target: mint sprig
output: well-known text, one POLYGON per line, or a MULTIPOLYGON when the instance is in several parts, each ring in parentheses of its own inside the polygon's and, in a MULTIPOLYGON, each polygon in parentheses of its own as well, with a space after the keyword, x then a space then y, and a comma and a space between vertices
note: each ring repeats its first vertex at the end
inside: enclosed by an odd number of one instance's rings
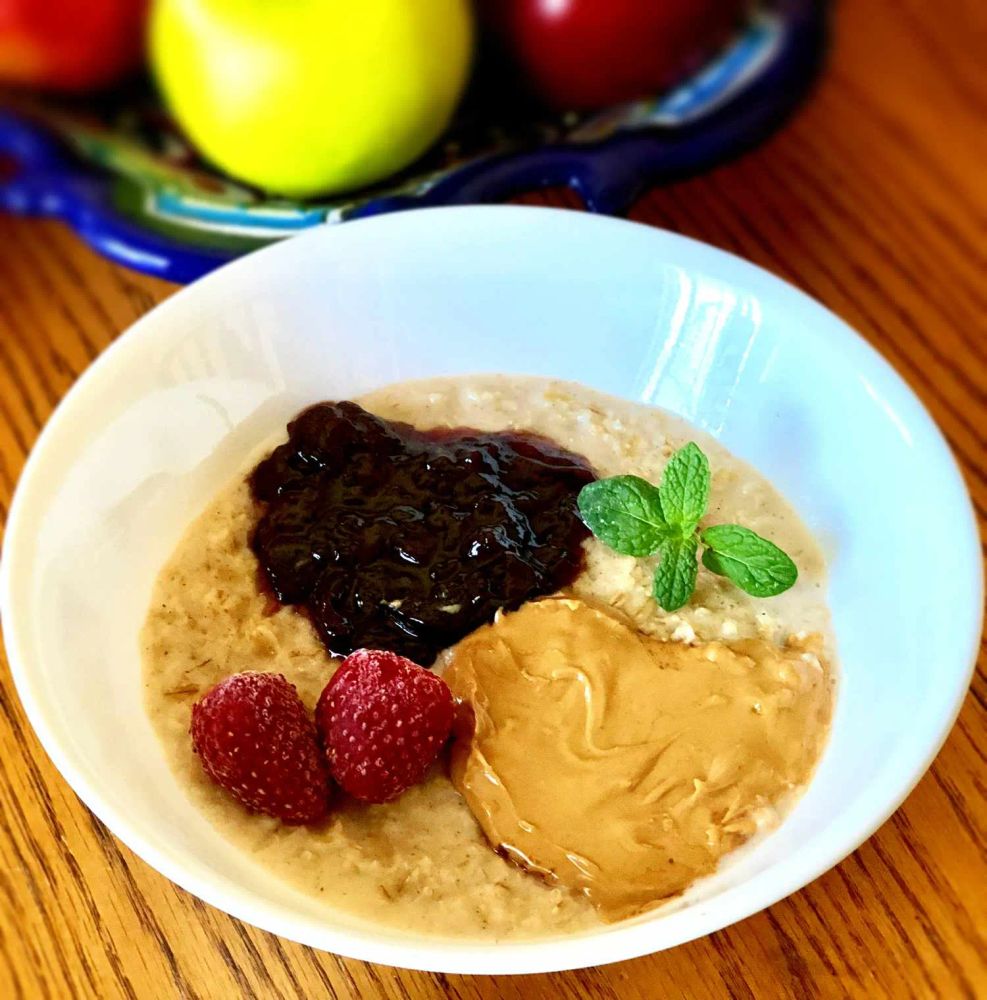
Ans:
POLYGON ((740 525, 718 525, 699 530, 699 523, 708 508, 711 478, 708 460, 697 444, 690 442, 671 456, 658 487, 637 476, 619 476, 598 480, 584 487, 577 498, 580 515, 590 531, 608 547, 621 554, 639 557, 658 555, 659 561, 653 578, 652 595, 665 611, 675 611, 686 604, 694 591, 698 572, 697 556, 701 547, 704 568, 727 578, 744 591, 759 598, 777 595, 790 588, 797 580, 798 570, 789 556, 775 544, 740 525))

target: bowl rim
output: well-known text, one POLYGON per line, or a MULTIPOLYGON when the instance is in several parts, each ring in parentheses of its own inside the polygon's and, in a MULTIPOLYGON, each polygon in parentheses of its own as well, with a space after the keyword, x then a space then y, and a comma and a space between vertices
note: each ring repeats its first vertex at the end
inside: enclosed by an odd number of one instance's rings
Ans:
POLYGON ((893 389, 898 400, 909 405, 909 419, 923 425, 938 466, 948 474, 938 487, 953 498, 957 534, 968 536, 958 573, 967 576, 971 595, 966 667, 955 671, 954 690, 920 764, 889 785, 867 822, 841 827, 830 845, 807 861, 800 856, 770 866, 776 877, 761 877, 720 894, 713 908, 702 907, 658 945, 650 939, 651 921, 606 927, 569 937, 486 943, 430 938, 404 944, 378 940, 369 930, 319 927, 312 920, 277 912, 247 892, 232 891, 186 871, 182 858, 155 845, 104 797, 97 782, 90 781, 49 721, 26 655, 26 618, 19 617, 16 583, 30 562, 28 522, 30 502, 47 487, 49 452, 93 382, 112 369, 131 346, 169 327, 160 323, 160 314, 174 308, 174 302, 201 295, 199 285, 214 283, 231 270, 258 268, 258 257, 282 253, 297 241, 333 239, 329 226, 259 250, 235 261, 157 304, 122 333, 88 366, 53 410, 28 456, 11 502, 0 573, 0 614, 11 675, 30 724, 55 767, 89 809, 135 854, 178 886, 239 920, 311 947, 370 962, 423 971, 476 974, 524 974, 578 969, 631 959, 693 940, 753 915, 808 884, 848 856, 886 822, 922 778, 943 745, 963 704, 975 667, 983 624, 984 580, 974 508, 955 457, 934 420, 908 384, 868 342, 815 299, 762 268, 720 248, 656 227, 556 208, 515 206, 445 206, 355 221, 347 227, 405 225, 412 216, 426 227, 434 216, 477 216, 480 226, 493 214, 523 216, 579 216, 590 229, 594 226, 630 227, 654 233, 657 239, 702 248, 713 264, 730 265, 734 285, 746 278, 812 306, 827 326, 825 335, 837 350, 845 346, 880 384, 893 389))

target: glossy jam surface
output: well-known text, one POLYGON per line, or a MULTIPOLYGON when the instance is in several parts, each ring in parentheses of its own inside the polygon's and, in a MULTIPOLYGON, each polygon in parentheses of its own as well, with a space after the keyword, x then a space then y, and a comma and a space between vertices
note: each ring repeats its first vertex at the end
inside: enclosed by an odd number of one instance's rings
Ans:
POLYGON ((428 666, 439 652, 489 620, 499 608, 514 609, 530 598, 555 591, 573 581, 582 565, 581 543, 588 535, 575 510, 578 490, 595 477, 585 460, 536 435, 521 432, 483 433, 466 429, 425 431, 379 418, 351 402, 318 404, 302 412, 289 426, 289 440, 258 465, 249 483, 263 510, 251 544, 269 584, 280 603, 305 606, 331 652, 342 656, 360 647, 389 649, 428 666))

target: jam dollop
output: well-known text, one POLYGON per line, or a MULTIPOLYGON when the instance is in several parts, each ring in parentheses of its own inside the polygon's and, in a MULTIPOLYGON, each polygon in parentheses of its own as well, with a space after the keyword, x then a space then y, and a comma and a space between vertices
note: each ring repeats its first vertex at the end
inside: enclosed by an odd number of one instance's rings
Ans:
POLYGON ((331 654, 345 655, 360 647, 387 649, 429 666, 440 651, 492 619, 498 609, 514 610, 533 597, 551 593, 570 583, 582 568, 582 542, 588 534, 577 513, 576 495, 594 476, 585 459, 540 436, 525 432, 484 433, 466 428, 422 430, 373 415, 355 403, 346 401, 312 405, 287 426, 289 439, 256 467, 249 482, 262 511, 251 544, 277 601, 306 608, 331 654))

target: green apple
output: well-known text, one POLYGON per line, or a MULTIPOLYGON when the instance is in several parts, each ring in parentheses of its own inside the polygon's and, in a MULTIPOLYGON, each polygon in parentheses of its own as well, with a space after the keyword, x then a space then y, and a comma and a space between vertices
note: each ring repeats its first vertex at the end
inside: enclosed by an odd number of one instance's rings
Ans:
POLYGON ((466 83, 472 50, 473 30, 470 0, 156 0, 151 13, 150 48, 156 79, 173 115, 204 156, 234 177, 273 192, 295 197, 335 193, 373 183, 409 164, 434 142, 448 123, 466 83))

